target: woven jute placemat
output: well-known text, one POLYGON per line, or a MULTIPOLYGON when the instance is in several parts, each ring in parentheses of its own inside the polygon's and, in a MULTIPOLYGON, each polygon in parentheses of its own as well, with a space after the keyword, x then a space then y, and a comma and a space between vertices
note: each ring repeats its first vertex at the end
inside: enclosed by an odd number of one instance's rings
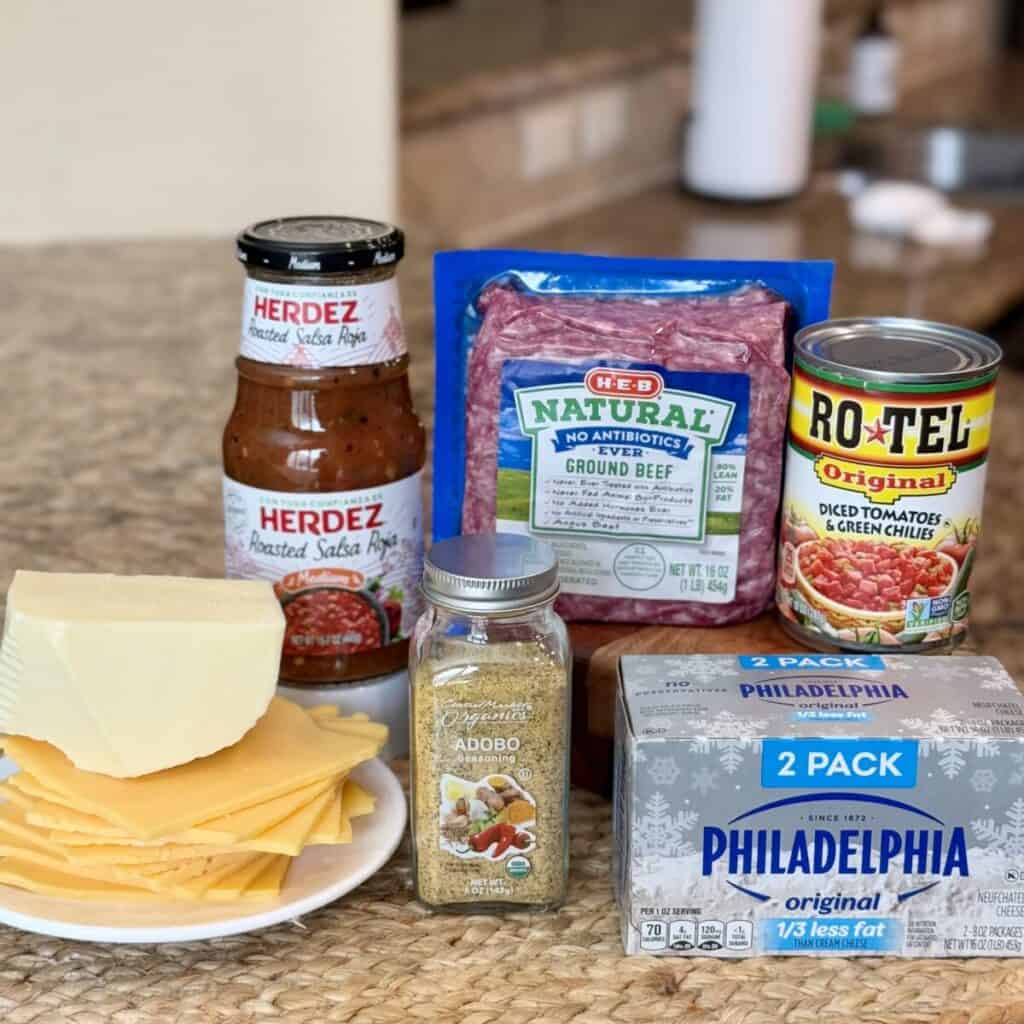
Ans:
POLYGON ((900 1024, 937 1021, 947 1024, 1024 1024, 1024 961, 767 958, 733 961, 623 957, 609 881, 611 842, 609 804, 595 796, 577 791, 572 802, 572 888, 568 906, 554 915, 454 916, 429 914, 412 900, 407 848, 357 892, 302 920, 245 936, 179 945, 126 947, 55 940, 0 927, 0 1022, 7 1024, 208 1024, 247 1021, 317 1024, 321 1022, 468 1024, 649 1024, 680 1021, 689 1024, 761 1024, 854 1021, 900 1024))

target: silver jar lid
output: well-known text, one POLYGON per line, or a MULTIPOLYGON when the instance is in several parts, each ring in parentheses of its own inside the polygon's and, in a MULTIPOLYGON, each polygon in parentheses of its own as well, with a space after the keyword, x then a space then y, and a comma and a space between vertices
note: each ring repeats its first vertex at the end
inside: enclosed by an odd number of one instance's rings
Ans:
POLYGON ((557 557, 552 547, 527 535, 496 533, 457 536, 434 544, 424 561, 423 594, 434 604, 451 610, 488 614, 522 611, 550 602, 556 597, 559 589, 557 557))

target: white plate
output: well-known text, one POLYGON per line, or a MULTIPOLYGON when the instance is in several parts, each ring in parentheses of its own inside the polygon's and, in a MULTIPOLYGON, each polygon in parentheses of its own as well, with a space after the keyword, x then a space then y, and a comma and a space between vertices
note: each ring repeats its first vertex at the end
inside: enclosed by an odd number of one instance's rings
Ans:
POLYGON ((407 819, 406 799, 397 778, 383 762, 375 758, 354 770, 351 777, 377 797, 374 814, 353 820, 353 842, 347 845, 310 847, 293 862, 279 897, 271 902, 243 901, 212 903, 180 901, 133 903, 62 899, 0 885, 0 923, 40 934, 70 939, 114 943, 158 943, 191 941, 248 932, 300 917, 333 901, 360 885, 388 861, 402 839, 407 819))

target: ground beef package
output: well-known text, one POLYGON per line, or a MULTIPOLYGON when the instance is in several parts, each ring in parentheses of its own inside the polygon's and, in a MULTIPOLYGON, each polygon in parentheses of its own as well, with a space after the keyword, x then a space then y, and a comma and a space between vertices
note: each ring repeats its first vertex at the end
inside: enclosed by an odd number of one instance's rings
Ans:
POLYGON ((435 262, 437 386, 434 487, 434 538, 495 530, 536 534, 556 547, 563 586, 557 609, 566 619, 693 625, 723 624, 752 618, 771 604, 776 528, 789 389, 787 345, 796 327, 827 317, 831 266, 825 263, 763 263, 639 260, 525 252, 464 252, 438 253, 435 262))

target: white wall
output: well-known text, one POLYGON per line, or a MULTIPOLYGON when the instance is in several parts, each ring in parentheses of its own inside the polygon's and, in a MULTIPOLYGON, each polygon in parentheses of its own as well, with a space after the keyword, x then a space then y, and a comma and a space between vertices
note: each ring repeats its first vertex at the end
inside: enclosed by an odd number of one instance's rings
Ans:
POLYGON ((84 238, 231 234, 256 218, 311 212, 340 212, 391 218, 396 214, 397 136, 396 0, 0 0, 0 242, 84 238))

